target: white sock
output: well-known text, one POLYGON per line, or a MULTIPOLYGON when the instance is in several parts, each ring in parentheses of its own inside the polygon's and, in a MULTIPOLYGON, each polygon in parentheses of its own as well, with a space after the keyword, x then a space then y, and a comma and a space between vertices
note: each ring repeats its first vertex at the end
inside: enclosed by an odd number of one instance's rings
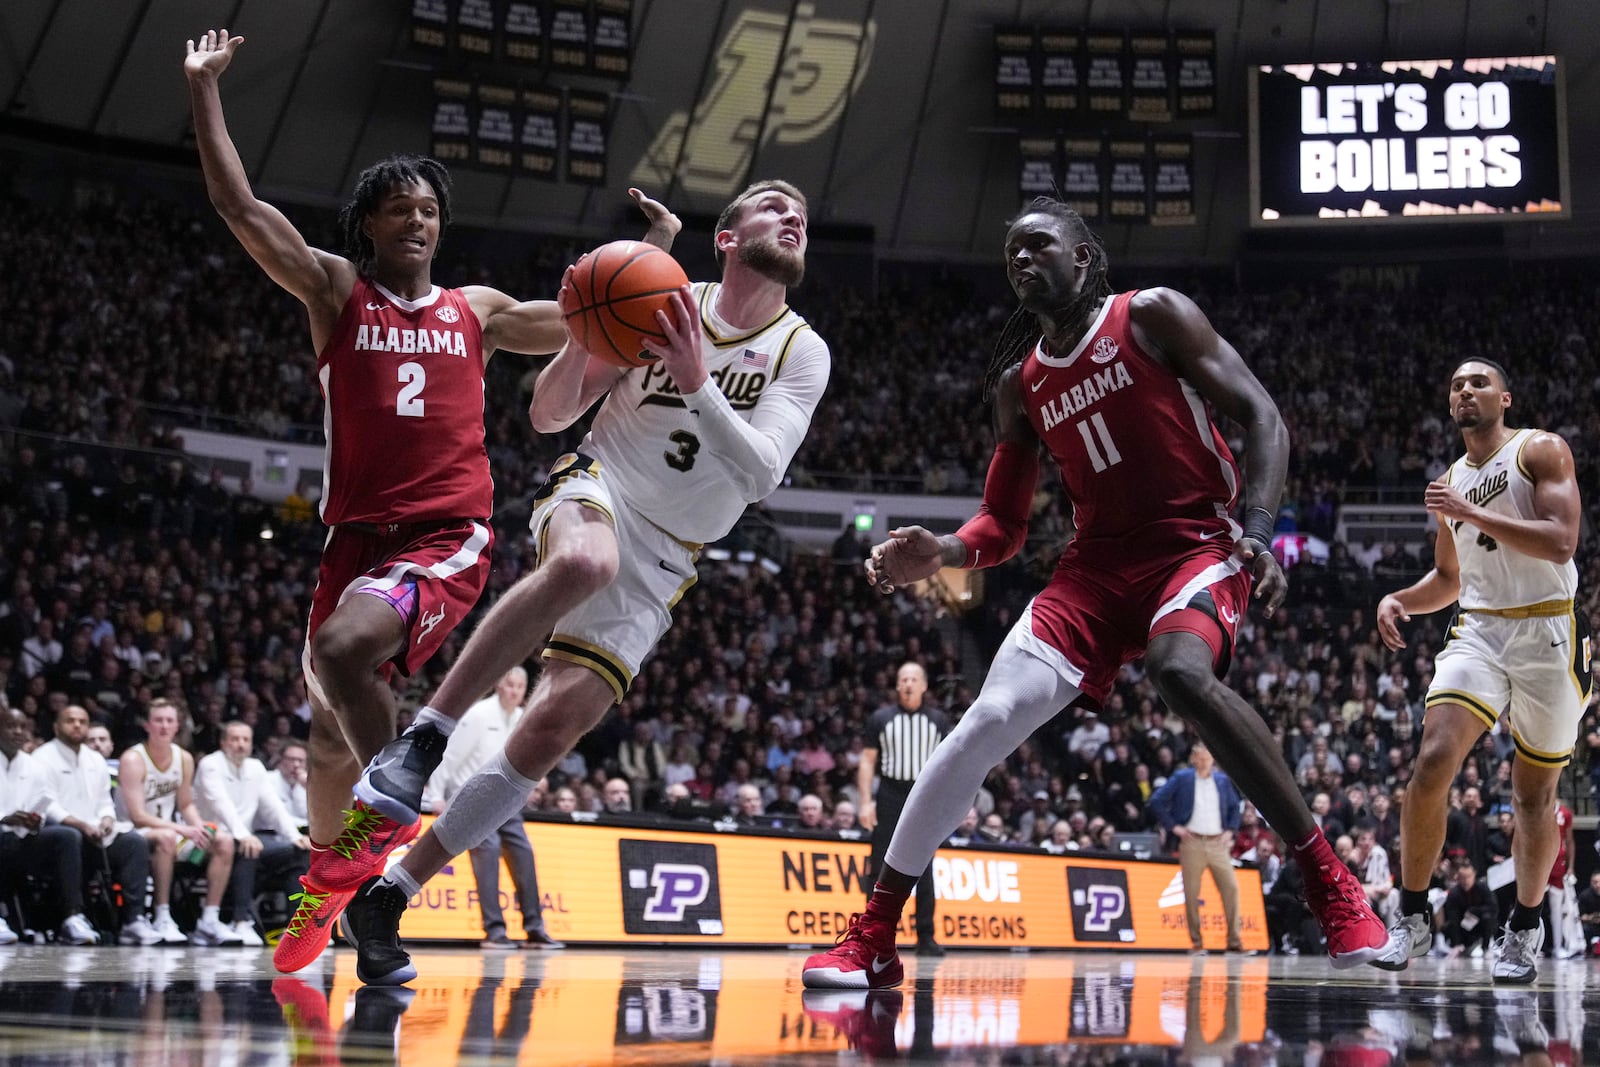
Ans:
POLYGON ((155 908, 155 921, 158 925, 172 921, 169 904, 158 904, 155 908))
POLYGON ((201 918, 201 922, 220 922, 220 906, 208 906, 204 906, 201 918))
POLYGON ((431 726, 447 737, 451 735, 457 724, 458 720, 430 706, 425 706, 417 714, 414 720, 413 728, 421 726, 431 726))
POLYGON ((445 813, 433 825, 433 833, 439 843, 452 857, 482 842, 514 815, 521 811, 535 782, 516 770, 502 751, 494 760, 468 780, 448 806, 445 813))
POLYGON ((400 865, 396 863, 380 880, 400 889, 409 901, 420 891, 420 885, 413 876, 400 865))

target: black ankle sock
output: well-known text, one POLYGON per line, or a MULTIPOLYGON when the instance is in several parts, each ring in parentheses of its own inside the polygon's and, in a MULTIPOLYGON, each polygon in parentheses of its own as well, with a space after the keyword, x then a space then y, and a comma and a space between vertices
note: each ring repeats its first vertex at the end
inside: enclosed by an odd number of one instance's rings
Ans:
POLYGON ((1401 899, 1401 915, 1422 915, 1431 918, 1431 908, 1426 890, 1414 891, 1402 888, 1401 899))
POLYGON ((1541 907, 1537 906, 1529 907, 1518 902, 1515 906, 1509 921, 1509 928, 1514 931, 1525 931, 1540 927, 1542 919, 1541 907))

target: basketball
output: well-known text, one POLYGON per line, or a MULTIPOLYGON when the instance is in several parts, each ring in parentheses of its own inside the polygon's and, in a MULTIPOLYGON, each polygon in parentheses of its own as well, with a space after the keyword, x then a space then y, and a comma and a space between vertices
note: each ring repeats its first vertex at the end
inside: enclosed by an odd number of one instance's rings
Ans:
POLYGON ((562 309, 565 322, 574 339, 593 356, 618 366, 635 367, 655 361, 656 357, 643 349, 642 338, 666 343, 654 314, 659 310, 670 314, 668 298, 688 282, 685 273, 672 256, 653 245, 632 240, 619 240, 603 245, 579 259, 569 280, 574 296, 571 307, 562 309))

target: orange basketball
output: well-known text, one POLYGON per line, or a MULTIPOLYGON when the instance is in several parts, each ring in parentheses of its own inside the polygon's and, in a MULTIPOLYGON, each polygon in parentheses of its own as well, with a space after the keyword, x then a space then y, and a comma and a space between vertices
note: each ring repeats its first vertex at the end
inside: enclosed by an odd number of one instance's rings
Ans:
POLYGON ((644 337, 664 344, 666 340, 654 315, 659 310, 672 315, 667 298, 688 283, 685 273, 672 256, 653 245, 631 240, 618 240, 601 246, 579 260, 569 280, 576 299, 563 316, 570 333, 591 355, 618 366, 637 367, 657 359, 642 347, 644 337))

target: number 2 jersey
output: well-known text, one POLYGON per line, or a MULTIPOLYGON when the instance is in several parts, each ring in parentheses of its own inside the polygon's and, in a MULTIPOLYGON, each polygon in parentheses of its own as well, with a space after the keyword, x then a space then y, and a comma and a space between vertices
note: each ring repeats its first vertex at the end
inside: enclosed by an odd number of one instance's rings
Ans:
POLYGON ((1021 365, 1023 403, 1031 423, 1060 469, 1063 487, 1071 503, 1079 540, 1122 539, 1137 534, 1207 540, 1227 534, 1230 540, 1239 533, 1229 517, 1239 488, 1238 467, 1226 443, 1210 419, 1205 401, 1194 387, 1138 347, 1128 314, 1136 290, 1108 297, 1091 329, 1070 353, 1056 355, 1038 344, 1021 365))
MULTIPOLYGON (((1468 522, 1449 522, 1459 565, 1460 580, 1459 605, 1464 610, 1503 610, 1554 601, 1570 601, 1575 597, 1578 575, 1573 559, 1559 564, 1503 547, 1468 522)), ((1538 518, 1534 503, 1535 483, 1523 467, 1522 452, 1537 429, 1518 429, 1482 464, 1474 464, 1464 456, 1454 462, 1442 479, 1473 503, 1504 516, 1520 519, 1538 518)))
MULTIPOLYGON (((698 417, 689 412, 677 387, 658 362, 628 371, 611 388, 579 451, 600 461, 600 474, 641 516, 680 540, 705 544, 725 536, 749 505, 762 497, 752 476, 715 452, 698 432, 698 417)), ((785 470, 800 445, 830 376, 830 349, 802 317, 785 306, 769 323, 743 331, 726 324, 715 311, 718 283, 697 283, 693 288, 702 323, 702 347, 709 373, 738 415, 773 440, 785 470)))
POLYGON ((405 524, 460 518, 486 518, 492 513, 493 487, 485 444, 484 409, 484 358, 481 326, 461 290, 436 287, 418 301, 403 300, 368 278, 358 278, 325 347, 318 357, 318 378, 324 398, 325 462, 321 517, 330 526, 342 523, 405 524))

